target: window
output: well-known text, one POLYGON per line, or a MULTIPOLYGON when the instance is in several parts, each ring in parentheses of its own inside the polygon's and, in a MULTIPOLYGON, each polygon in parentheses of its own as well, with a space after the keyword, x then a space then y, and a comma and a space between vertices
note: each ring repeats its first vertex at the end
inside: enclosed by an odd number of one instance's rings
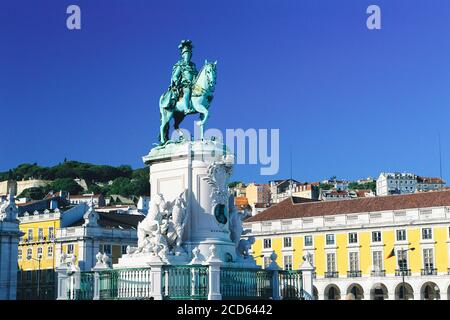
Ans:
POLYGON ((28 229, 28 239, 30 242, 33 238, 33 229, 28 229))
POLYGON ((423 249, 423 255, 424 269, 429 270, 433 269, 434 268, 433 249, 431 248, 426 248, 428 249, 423 249))
POLYGON ((307 235, 309 236, 305 236, 304 239, 304 245, 307 246, 313 246, 313 240, 311 235, 307 235))
POLYGON ((67 254, 73 254, 74 250, 74 245, 72 244, 68 244, 67 247, 67 254))
POLYGON ((43 232, 43 228, 39 228, 38 231, 38 239, 39 241, 43 240, 44 236, 43 232))
POLYGON ((125 245, 122 245, 121 248, 121 253, 122 255, 127 254, 127 247, 129 246, 125 245))
POLYGON ((53 255, 53 248, 52 246, 48 246, 47 251, 47 255, 48 257, 52 257, 53 255))
POLYGON ((372 232, 372 242, 381 242, 381 232, 379 231, 376 231, 372 232))
POLYGON ((350 252, 349 255, 349 262, 350 270, 348 271, 359 271, 359 261, 358 252, 350 252))
POLYGON ((401 229, 396 231, 396 235, 397 241, 406 241, 406 231, 405 229, 401 229))
POLYGON ((22 260, 22 251, 20 248, 18 251, 18 260, 22 260))
POLYGON ((49 227, 48 232, 48 234, 49 240, 53 240, 54 238, 54 227, 49 227))
POLYGON ((382 257, 382 251, 373 251, 372 254, 372 258, 373 270, 376 271, 380 271, 383 269, 382 262, 383 264, 382 257))
POLYGON ((264 268, 266 268, 270 265, 271 261, 270 257, 264 257, 264 268))
POLYGON ((397 250, 397 263, 400 270, 406 270, 408 269, 407 256, 407 251, 399 250, 397 250))
POLYGON ((27 260, 31 260, 33 252, 31 248, 27 249, 27 260))
POLYGON ((327 234, 326 237, 326 245, 334 245, 335 243, 335 238, 334 234, 327 234))
POLYGON ((100 252, 102 253, 106 253, 107 255, 111 255, 112 251, 112 246, 108 244, 102 244, 104 245, 100 245, 100 252))
POLYGON ((43 258, 42 257, 43 248, 42 247, 38 247, 37 250, 37 258, 39 259, 43 258))
POLYGON ((290 237, 284 237, 283 241, 283 245, 285 248, 289 248, 292 247, 292 238, 290 237))
POLYGON ((423 228, 422 231, 422 239, 425 240, 432 239, 432 229, 430 228, 423 228))
POLYGON ((269 238, 267 238, 263 240, 263 245, 265 249, 270 248, 271 248, 271 239, 269 238))
POLYGON ((357 233, 349 233, 349 242, 350 244, 357 243, 358 243, 358 240, 357 233))
POLYGON ((292 270, 292 255, 288 255, 284 256, 284 269, 287 270, 292 270))
POLYGON ((326 258, 327 256, 327 272, 335 272, 336 270, 336 254, 334 253, 327 253, 326 258))

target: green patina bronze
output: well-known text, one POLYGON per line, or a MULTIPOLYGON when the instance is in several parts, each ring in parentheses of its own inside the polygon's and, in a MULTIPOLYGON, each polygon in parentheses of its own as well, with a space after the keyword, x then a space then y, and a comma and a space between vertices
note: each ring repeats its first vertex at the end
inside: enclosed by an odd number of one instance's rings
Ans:
MULTIPOLYGON (((193 44, 190 40, 183 40, 179 46, 181 58, 174 66, 172 72, 171 83, 168 89, 160 98, 159 104, 160 110, 160 122, 159 145, 162 146, 170 142, 169 137, 169 130, 170 120, 174 118, 174 129, 179 130, 179 126, 186 115, 200 113, 200 119, 197 123, 200 127, 201 140, 203 139, 204 125, 208 118, 209 114, 208 110, 212 100, 216 82, 216 67, 217 61, 213 62, 206 61, 202 69, 198 72, 195 64, 191 61, 193 44)), ((179 132, 182 138, 182 132, 179 132)))

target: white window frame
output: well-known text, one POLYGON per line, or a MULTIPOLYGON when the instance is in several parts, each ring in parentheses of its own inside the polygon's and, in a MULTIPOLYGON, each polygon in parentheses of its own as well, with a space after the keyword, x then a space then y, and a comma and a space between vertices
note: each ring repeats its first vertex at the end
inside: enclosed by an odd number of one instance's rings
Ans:
POLYGON ((326 252, 325 259, 326 269, 325 267, 326 272, 337 272, 337 256, 336 252, 332 251, 328 252, 326 252), (329 255, 333 255, 334 256, 333 261, 333 270, 330 270, 329 267, 329 262, 328 257, 329 255))
POLYGON ((55 235, 54 231, 54 227, 49 227, 48 230, 48 239, 50 240, 54 240, 55 235))
POLYGON ((403 229, 396 229, 395 232, 395 242, 407 242, 408 240, 408 233, 406 228, 401 228, 403 229), (398 232, 400 231, 404 231, 405 239, 403 240, 399 240, 398 237, 398 232))
POLYGON ((22 254, 23 255, 22 249, 18 249, 18 260, 22 260, 23 258, 22 254))
POLYGON ((40 241, 44 239, 44 229, 42 228, 38 228, 38 240, 40 241))
POLYGON ((42 259, 43 257, 43 247, 38 247, 37 250, 37 259, 42 259))
POLYGON ((312 235, 305 235, 304 238, 304 247, 308 247, 309 248, 314 247, 314 240, 312 235), (309 244, 306 243, 307 236, 308 237, 310 237, 311 241, 311 243, 309 244))
POLYGON ((383 242, 382 235, 382 234, 381 230, 376 230, 371 232, 371 242, 374 244, 378 244, 383 242), (375 241, 374 240, 374 234, 379 234, 379 240, 375 241))
POLYGON ((68 244, 67 247, 67 254, 74 254, 74 244, 68 244))
POLYGON ((357 232, 349 232, 347 237, 348 239, 348 244, 351 245, 353 244, 354 245, 359 243, 359 237, 357 232), (351 236, 349 235, 354 235, 352 234, 356 235, 356 242, 351 242, 350 240, 351 236))
POLYGON ((348 261, 349 269, 348 271, 352 272, 356 272, 361 271, 360 266, 360 256, 359 251, 349 251, 348 254, 348 261), (357 260, 357 266, 356 264, 357 269, 356 270, 352 270, 352 263, 351 256, 352 254, 356 254, 357 260))
POLYGON ((333 234, 329 233, 325 235, 325 245, 328 246, 335 246, 336 244, 336 239, 335 234, 333 234), (328 243, 328 236, 331 236, 333 239, 333 243, 328 243))
POLYGON ((283 248, 292 248, 292 237, 288 236, 284 237, 283 238, 283 248), (289 246, 286 246, 286 240, 289 239, 289 246))
POLYGON ((433 240, 434 236, 433 228, 431 227, 424 227, 422 228, 421 229, 421 240, 428 241, 429 241, 433 240), (431 236, 431 238, 424 238, 424 231, 426 230, 430 230, 431 236))
POLYGON ((53 246, 49 245, 47 248, 47 255, 48 257, 52 257, 53 255, 53 246))
POLYGON ((384 254, 383 250, 373 250, 371 251, 372 267, 372 271, 380 271, 384 270, 384 254), (374 256, 375 252, 381 253, 380 254, 380 270, 376 270, 376 268, 374 256))
POLYGON ((283 266, 284 270, 293 270, 293 256, 291 255, 284 255, 283 258, 283 266), (287 268, 285 267, 289 264, 290 266, 290 268, 287 268), (290 263, 287 263, 286 259, 287 261, 289 258, 290 262, 290 263))
POLYGON ((433 265, 431 269, 436 269, 435 252, 434 248, 430 246, 427 246, 422 248, 422 263, 423 269, 427 269, 425 265, 425 256, 424 251, 427 250, 431 250, 432 256, 431 255, 433 265))
POLYGON ((271 249, 272 247, 272 239, 270 238, 263 238, 263 249, 271 249), (266 246, 266 240, 269 244, 269 246, 266 246))
POLYGON ((27 255, 26 259, 28 260, 32 260, 33 254, 33 250, 32 248, 28 248, 27 251, 27 255))
POLYGON ((28 229, 27 233, 27 237, 28 241, 32 241, 33 239, 33 235, 34 237, 33 232, 34 234, 33 230, 34 229, 28 229), (30 234, 31 232, 31 236, 30 238, 30 234))

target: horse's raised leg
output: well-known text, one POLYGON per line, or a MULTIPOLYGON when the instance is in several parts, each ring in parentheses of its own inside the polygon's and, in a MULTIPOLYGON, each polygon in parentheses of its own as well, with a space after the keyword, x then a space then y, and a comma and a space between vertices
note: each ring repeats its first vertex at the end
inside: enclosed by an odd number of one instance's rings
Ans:
POLYGON ((204 135, 204 125, 209 116, 209 112, 207 108, 201 104, 199 104, 193 103, 194 108, 199 114, 200 112, 200 120, 195 123, 200 127, 200 132, 201 138, 203 141, 204 135))

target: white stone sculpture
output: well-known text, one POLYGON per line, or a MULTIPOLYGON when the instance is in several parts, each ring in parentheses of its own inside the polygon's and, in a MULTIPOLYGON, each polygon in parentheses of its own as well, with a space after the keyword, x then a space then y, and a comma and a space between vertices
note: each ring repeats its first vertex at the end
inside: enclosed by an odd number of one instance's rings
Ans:
POLYGON ((191 264, 198 264, 202 262, 202 261, 199 256, 200 252, 201 251, 197 248, 199 247, 195 247, 192 249, 192 253, 193 257, 190 263, 191 264))
POLYGON ((92 197, 88 205, 88 209, 84 215, 83 216, 85 223, 84 221, 83 226, 92 227, 96 227, 98 226, 99 214, 95 211, 94 206, 93 200, 92 197))
POLYGON ((105 266, 109 266, 110 261, 110 257, 105 253, 104 252, 101 259, 102 262, 105 266))
POLYGON ((15 203, 15 199, 12 190, 10 189, 8 197, 8 200, 0 206, 0 221, 16 221, 17 219, 18 213, 18 209, 15 203))
POLYGON ((185 227, 188 220, 188 216, 186 208, 186 190, 171 202, 165 201, 163 196, 159 194, 151 200, 149 212, 145 219, 138 224, 138 245, 132 254, 151 253, 167 263, 168 262, 167 255, 182 255, 186 253, 182 246, 182 239, 185 227))
POLYGON ((209 165, 207 172, 208 172, 207 176, 203 178, 207 183, 211 185, 212 189, 210 196, 212 200, 212 206, 214 215, 219 225, 223 226, 227 224, 228 220, 225 209, 228 201, 228 181, 231 175, 232 171, 232 165, 224 158, 220 161, 216 161, 209 165))
POLYGON ((62 252, 60 256, 60 265, 62 266, 67 265, 67 254, 64 252, 62 252))
POLYGON ((96 255, 96 261, 97 261, 96 263, 97 265, 102 264, 102 258, 103 256, 101 252, 98 252, 96 255))

